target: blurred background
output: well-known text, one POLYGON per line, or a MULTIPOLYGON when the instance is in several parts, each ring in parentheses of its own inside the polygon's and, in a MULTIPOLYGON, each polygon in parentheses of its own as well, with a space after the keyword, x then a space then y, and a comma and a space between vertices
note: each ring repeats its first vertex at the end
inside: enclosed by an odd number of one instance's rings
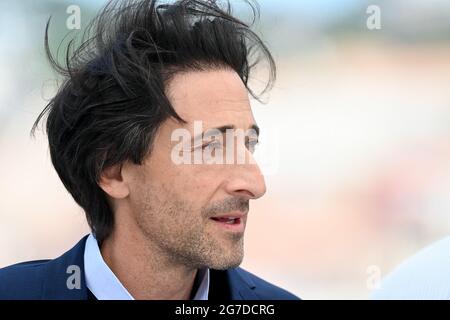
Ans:
MULTIPOLYGON (((447 0, 343 1, 319 0, 314 1, 260 0, 261 19, 256 28, 274 54, 278 67, 278 80, 264 105, 254 102, 253 107, 256 119, 262 130, 260 160, 265 168, 268 191, 264 197, 252 203, 246 235, 246 254, 243 267, 305 299, 366 299, 384 276, 403 260, 427 245, 450 234, 450 4, 447 0)), ((58 78, 47 63, 43 47, 45 24, 51 14, 50 39, 53 51, 69 31, 66 26, 69 4, 81 7, 81 29, 72 31, 76 36, 105 2, 101 0, 78 1, 44 0, 0 0, 0 267, 26 260, 58 257, 88 232, 83 212, 70 197, 51 166, 46 137, 40 130, 34 139, 29 134, 33 121, 55 92, 58 78)), ((255 84, 264 78, 254 76, 255 84)))

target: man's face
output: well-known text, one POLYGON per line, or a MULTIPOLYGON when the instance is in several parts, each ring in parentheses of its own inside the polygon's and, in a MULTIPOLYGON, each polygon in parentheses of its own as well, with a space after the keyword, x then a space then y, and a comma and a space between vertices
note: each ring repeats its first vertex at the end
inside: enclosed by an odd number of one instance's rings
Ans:
MULTIPOLYGON (((212 70, 181 73, 174 76, 167 88, 167 94, 175 110, 187 123, 183 124, 171 119, 164 122, 160 128, 154 142, 150 155, 143 164, 132 168, 128 183, 130 192, 129 201, 135 221, 144 235, 171 258, 180 263, 199 268, 205 266, 215 269, 226 269, 238 266, 243 260, 243 239, 250 199, 260 198, 266 191, 264 179, 257 165, 248 161, 252 156, 252 148, 245 144, 243 149, 248 160, 244 163, 226 163, 222 164, 198 163, 187 163, 177 164, 173 157, 173 149, 181 140, 172 141, 172 134, 178 129, 187 129, 195 141, 183 141, 182 154, 187 155, 210 147, 207 143, 220 143, 225 140, 215 137, 202 142, 195 139, 198 132, 194 132, 194 121, 201 121, 203 133, 209 129, 230 126, 244 131, 255 125, 249 102, 247 90, 236 72, 225 70, 212 70), (239 219, 222 222, 219 216, 239 217, 239 219)), ((235 144, 237 150, 239 142, 236 138, 235 144)), ((223 144, 221 148, 230 147, 223 144)))

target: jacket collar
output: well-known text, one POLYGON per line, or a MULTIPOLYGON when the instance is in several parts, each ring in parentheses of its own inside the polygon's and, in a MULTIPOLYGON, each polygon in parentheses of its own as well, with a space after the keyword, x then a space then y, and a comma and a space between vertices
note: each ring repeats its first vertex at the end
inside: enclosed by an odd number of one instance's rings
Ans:
POLYGON ((43 299, 48 300, 86 300, 88 296, 84 272, 84 252, 87 236, 85 236, 71 249, 59 257, 46 264, 45 275, 45 279, 43 285, 43 299))

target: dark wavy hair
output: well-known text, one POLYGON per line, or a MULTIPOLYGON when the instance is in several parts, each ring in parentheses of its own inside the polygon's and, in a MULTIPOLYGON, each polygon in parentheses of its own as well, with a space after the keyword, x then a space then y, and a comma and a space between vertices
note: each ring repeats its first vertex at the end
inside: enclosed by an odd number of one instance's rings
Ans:
POLYGON ((123 1, 109 1, 87 27, 80 45, 75 48, 73 40, 67 45, 65 52, 65 63, 60 64, 50 51, 48 40, 49 18, 45 34, 45 48, 52 67, 63 76, 64 80, 57 93, 38 116, 31 131, 32 136, 40 122, 46 114, 46 130, 52 163, 64 185, 74 199, 84 210, 89 224, 98 241, 104 240, 111 232, 114 225, 114 216, 105 193, 98 184, 101 173, 105 168, 120 164, 128 160, 139 165, 150 152, 155 134, 162 123, 170 117, 181 122, 185 122, 175 111, 165 93, 165 88, 172 77, 179 72, 218 69, 234 70, 240 77, 251 95, 258 100, 258 96, 247 86, 251 71, 263 58, 269 67, 269 77, 264 92, 272 87, 275 77, 275 64, 272 56, 265 44, 250 28, 259 17, 259 9, 256 3, 246 1, 253 14, 252 22, 248 24, 233 16, 229 1, 182 0, 171 3, 154 0, 123 1))

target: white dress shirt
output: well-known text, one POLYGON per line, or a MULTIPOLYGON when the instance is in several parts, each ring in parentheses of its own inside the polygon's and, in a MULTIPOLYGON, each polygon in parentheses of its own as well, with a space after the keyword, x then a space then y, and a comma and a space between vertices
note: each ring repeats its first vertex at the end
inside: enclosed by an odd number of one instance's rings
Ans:
POLYGON ((383 280, 380 287, 374 291, 371 297, 373 299, 407 299, 409 300, 450 299, 450 237, 447 237, 421 250, 401 264, 383 280))
MULTIPOLYGON (((102 256, 97 242, 94 236, 91 233, 87 238, 84 255, 84 262, 86 283, 87 287, 98 300, 134 300, 133 296, 126 289, 105 262, 102 256)), ((209 286, 209 268, 198 269, 199 274, 198 275, 201 282, 193 299, 194 300, 208 300, 209 286)))

